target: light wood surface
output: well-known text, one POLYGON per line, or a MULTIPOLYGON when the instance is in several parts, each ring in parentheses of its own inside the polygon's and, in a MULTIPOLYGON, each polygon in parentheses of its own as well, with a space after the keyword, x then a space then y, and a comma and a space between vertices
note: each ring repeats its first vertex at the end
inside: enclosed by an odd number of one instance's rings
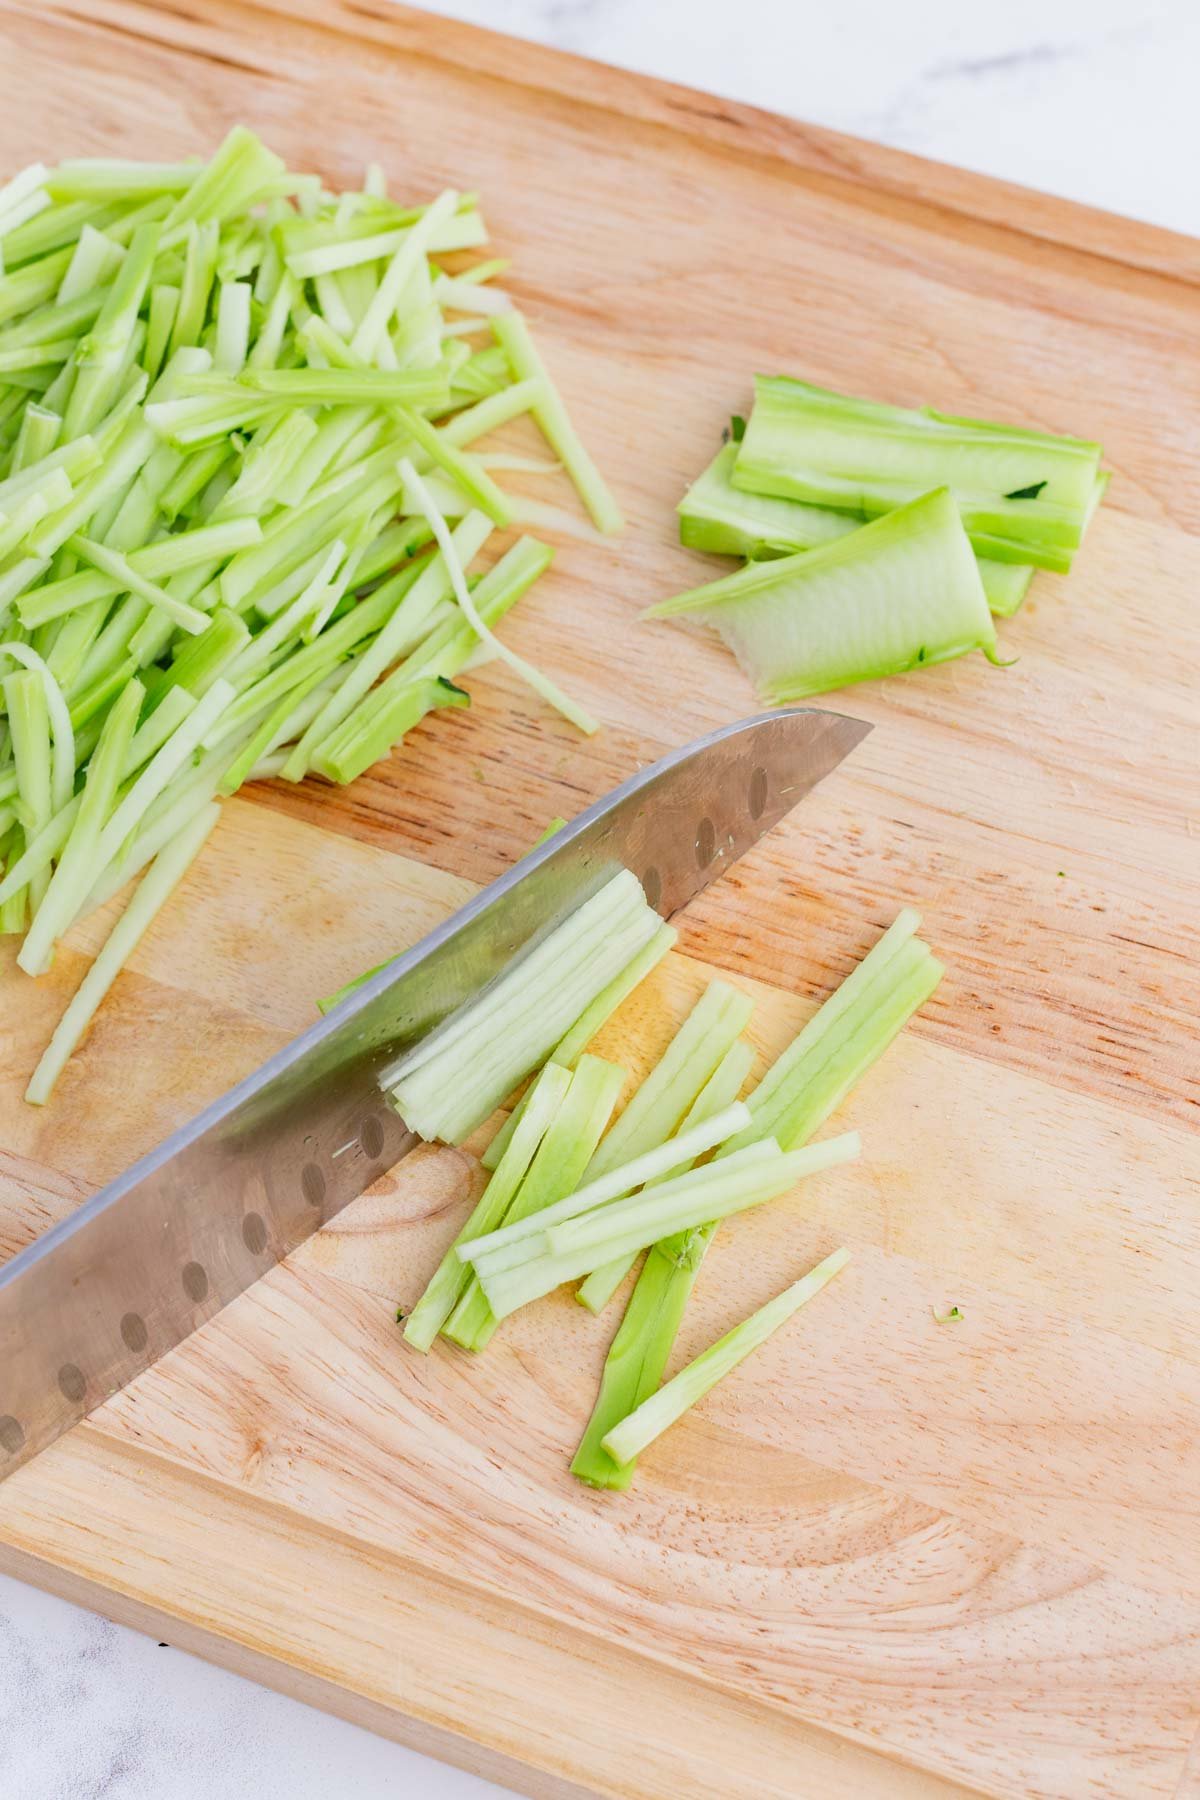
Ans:
POLYGON ((671 508, 761 367, 847 388, 1102 437, 1112 490, 1068 582, 1042 576, 1003 640, 1018 665, 1000 673, 977 659, 833 698, 878 727, 849 764, 683 918, 683 945, 607 1032, 604 1048, 642 1067, 715 966, 756 991, 755 1045, 773 1051, 907 901, 951 971, 933 1002, 838 1118, 864 1131, 865 1160, 725 1229, 706 1266, 678 1348, 684 1357, 842 1240, 856 1257, 836 1287, 648 1454, 627 1497, 583 1491, 565 1471, 611 1330, 562 1296, 510 1322, 483 1359, 406 1354, 393 1323, 456 1227, 478 1176, 468 1155, 422 1151, 199 1334, 0 1490, 0 1565, 332 1709, 536 1794, 737 1800, 948 1795, 1175 1797, 1199 1793, 1200 1654, 1200 1157, 1196 1143, 1198 653, 1200 573, 1199 251, 1192 242, 370 0, 170 9, 111 0, 23 8, 0 4, 0 167, 66 154, 181 155, 246 119, 292 162, 345 182, 378 158, 399 192, 478 186, 514 289, 632 523, 614 546, 571 545, 505 629, 605 721, 585 743, 495 668, 471 677, 473 709, 437 717, 351 790, 262 788, 232 803, 183 892, 142 945, 49 1110, 25 1109, 19 1091, 104 922, 93 920, 37 986, 0 961, 0 1251, 10 1254, 311 1019, 314 997, 421 934, 538 835, 659 752, 750 708, 751 693, 719 646, 635 614, 708 566, 675 544, 671 508), (939 1328, 931 1312, 953 1301, 966 1318, 939 1328))

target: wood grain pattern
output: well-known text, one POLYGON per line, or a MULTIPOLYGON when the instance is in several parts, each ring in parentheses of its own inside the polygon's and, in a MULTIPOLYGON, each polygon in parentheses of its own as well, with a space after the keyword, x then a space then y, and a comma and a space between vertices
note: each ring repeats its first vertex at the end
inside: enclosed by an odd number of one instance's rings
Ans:
POLYGON ((754 989, 759 1053, 775 1050, 905 900, 919 904, 950 977, 844 1115, 867 1136, 865 1161, 722 1233, 685 1322, 682 1357, 841 1240, 856 1251, 843 1283, 647 1456, 628 1497, 592 1495, 565 1474, 609 1333, 563 1296, 510 1322, 484 1359, 403 1354, 391 1311, 418 1291, 479 1179, 469 1155, 422 1152, 88 1423, 0 1488, 0 1564, 376 1727, 540 1795, 698 1796, 1176 1796, 1190 1791, 1200 1715, 1200 1152, 1196 1147, 1197 617, 1200 559, 1195 243, 369 0, 277 0, 186 9, 115 0, 25 8, 0 4, 0 63, 10 71, 0 165, 71 152, 176 156, 246 118, 291 160, 341 181, 377 157, 399 191, 477 185, 521 299, 632 525, 613 547, 571 544, 506 629, 605 721, 585 744, 495 668, 471 677, 471 713, 439 716, 351 790, 264 788, 233 802, 183 891, 141 947, 48 1112, 20 1104, 28 1069, 104 925, 90 920, 44 983, 28 984, 0 951, 0 1252, 9 1255, 311 1019, 313 997, 420 935, 539 833, 669 746, 748 709, 750 693, 720 647, 673 628, 634 626, 638 606, 699 576, 703 562, 674 544, 671 508, 758 368, 787 367, 834 385, 1102 436, 1113 489, 1068 583, 1044 577, 1003 641, 1021 660, 1007 673, 966 662, 836 698, 878 727, 845 769, 686 915, 682 947, 610 1027, 603 1048, 643 1066, 715 965, 754 989), (938 1328, 931 1310, 954 1300, 965 1322, 938 1328))

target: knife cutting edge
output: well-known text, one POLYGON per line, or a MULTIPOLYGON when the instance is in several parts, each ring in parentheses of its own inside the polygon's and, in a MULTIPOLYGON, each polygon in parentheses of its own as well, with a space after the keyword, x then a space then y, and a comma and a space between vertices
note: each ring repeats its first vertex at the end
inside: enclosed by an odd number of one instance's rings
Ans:
POLYGON ((383 1096, 378 1076, 388 1061, 498 976, 534 939, 553 928, 623 866, 638 874, 650 903, 666 918, 684 906, 793 808, 871 730, 868 724, 832 712, 792 707, 716 730, 635 775, 588 809, 232 1089, 0 1269, 0 1480, 31 1458, 210 1318, 374 1182, 418 1141, 383 1096))

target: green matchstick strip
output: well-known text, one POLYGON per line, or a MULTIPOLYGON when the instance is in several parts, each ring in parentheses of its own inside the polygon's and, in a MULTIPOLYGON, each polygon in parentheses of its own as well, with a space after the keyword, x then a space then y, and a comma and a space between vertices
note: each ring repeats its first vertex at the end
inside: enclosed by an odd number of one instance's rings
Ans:
POLYGON ((531 1217, 466 1240, 458 1249, 459 1260, 472 1261, 484 1251, 512 1244, 591 1211, 689 1165, 739 1130, 749 1118, 748 1108, 735 1102, 720 1112, 703 1119, 660 1144, 641 1152, 629 1161, 610 1170, 531 1217))
POLYGON ((160 852, 89 970, 55 1030, 24 1095, 31 1104, 46 1104, 58 1077, 106 993, 151 923, 190 867, 219 816, 219 807, 211 803, 160 852))
POLYGON ((851 1255, 844 1247, 834 1252, 797 1282, 723 1336, 606 1434, 602 1445, 616 1464, 628 1464, 778 1329, 846 1267, 851 1255))
POLYGON ((40 974, 50 967, 55 940, 68 927, 89 884, 86 877, 94 849, 113 804, 122 766, 136 725, 145 690, 137 680, 129 680, 108 715, 96 749, 90 761, 78 812, 45 896, 18 955, 18 963, 28 974, 40 974))
POLYGON ((751 997, 725 981, 711 981, 651 1072, 635 1092, 598 1151, 587 1174, 591 1181, 672 1134, 747 1023, 754 1009, 751 997))
POLYGON ((531 1086, 528 1105, 520 1125, 471 1214, 445 1255, 405 1324, 404 1339, 420 1351, 427 1351, 470 1285, 473 1273, 455 1255, 456 1246, 470 1237, 490 1230, 503 1219, 553 1118, 560 1107, 570 1084, 570 1072, 550 1061, 531 1086))
MULTIPOLYGON (((571 1465, 572 1474, 594 1486, 625 1490, 632 1479, 634 1465, 617 1466, 601 1445, 608 1431, 659 1387, 708 1242, 717 1227, 715 1222, 682 1237, 651 1246, 605 1361, 596 1401, 571 1465)), ((734 1044, 692 1109, 692 1115, 719 1109, 738 1096, 753 1064, 753 1049, 743 1039, 734 1044)), ((576 1295, 595 1312, 605 1305, 615 1285, 601 1284, 602 1269, 588 1278, 576 1295), (595 1283, 595 1298, 587 1293, 595 1283)), ((608 1267, 622 1278, 631 1264, 623 1262, 608 1267)))
MULTIPOLYGON (((547 1129, 528 1172, 510 1203, 506 1217, 515 1220, 549 1205, 576 1186, 607 1123, 626 1075, 622 1068, 585 1054, 571 1075, 570 1084, 547 1129)), ((447 1336, 464 1348, 481 1351, 490 1340, 497 1324, 476 1276, 472 1275, 465 1293, 443 1328, 447 1336)))
POLYGON ((655 1192, 612 1203, 603 1239, 591 1224, 581 1233, 581 1220, 553 1230, 555 1239, 572 1233, 572 1248, 550 1251, 512 1269, 489 1272, 485 1264, 476 1266, 482 1289, 497 1320, 588 1271, 590 1262, 608 1260, 650 1245, 663 1236, 743 1211, 784 1194, 803 1178, 856 1158, 861 1148, 857 1132, 784 1154, 769 1141, 740 1153, 752 1166, 717 1164, 709 1167, 727 1171, 722 1181, 711 1182, 706 1168, 689 1178, 689 1187, 664 1200, 655 1192), (776 1154, 758 1162, 753 1153, 770 1147, 776 1154))
MULTIPOLYGON (((740 1037, 731 1046, 709 1080, 696 1098, 684 1122, 684 1131, 719 1112, 738 1098, 753 1062, 753 1049, 740 1037)), ((576 1299, 596 1314, 603 1309, 636 1261, 636 1254, 606 1264, 593 1271, 577 1290, 576 1299)), ((685 1173, 689 1164, 670 1170, 666 1179, 685 1173)))
MULTIPOLYGON (((765 1139, 730 1158, 695 1169, 688 1168, 643 1190, 640 1195, 624 1197, 621 1210, 614 1213, 611 1207, 602 1207, 563 1226, 561 1235, 553 1223, 521 1239, 475 1252, 472 1244, 465 1245, 460 1253, 472 1259, 477 1269, 490 1280, 508 1275, 558 1254, 560 1246, 574 1253, 580 1240, 589 1243, 617 1235, 628 1236, 631 1223, 640 1228, 648 1218, 652 1224, 682 1208, 690 1214, 707 1197, 717 1203, 745 1179, 756 1182, 778 1165, 781 1152, 774 1139, 765 1139), (635 1199, 644 1203, 633 1209, 632 1219, 626 1202, 635 1199)), ((630 1245, 639 1250, 655 1240, 653 1235, 630 1245)))

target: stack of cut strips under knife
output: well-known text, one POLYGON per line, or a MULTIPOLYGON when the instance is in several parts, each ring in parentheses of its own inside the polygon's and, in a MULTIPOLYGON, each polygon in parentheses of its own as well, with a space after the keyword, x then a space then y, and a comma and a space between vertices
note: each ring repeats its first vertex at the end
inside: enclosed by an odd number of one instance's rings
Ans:
POLYGON ((580 1282, 577 1299, 598 1314, 646 1254, 606 1361, 598 1398, 571 1466, 580 1479, 606 1489, 627 1487, 639 1452, 840 1270, 850 1258, 840 1248, 660 1387, 689 1294, 721 1220, 787 1193, 800 1181, 858 1156, 858 1133, 808 1141, 935 988, 944 970, 916 935, 920 917, 907 908, 742 1100, 755 1057, 743 1035, 754 1007, 750 997, 723 980, 711 981, 649 1074, 615 1112, 628 1084, 627 1069, 587 1051, 590 1041, 674 943, 676 933, 650 910, 635 877, 625 871, 613 879, 487 990, 387 1070, 382 1082, 407 1123, 425 1139, 461 1143, 492 1116, 498 1103, 532 1072, 532 1080, 482 1156, 491 1179, 404 1324, 406 1340, 426 1352, 438 1336, 478 1353, 508 1315, 566 1283, 580 1282))

